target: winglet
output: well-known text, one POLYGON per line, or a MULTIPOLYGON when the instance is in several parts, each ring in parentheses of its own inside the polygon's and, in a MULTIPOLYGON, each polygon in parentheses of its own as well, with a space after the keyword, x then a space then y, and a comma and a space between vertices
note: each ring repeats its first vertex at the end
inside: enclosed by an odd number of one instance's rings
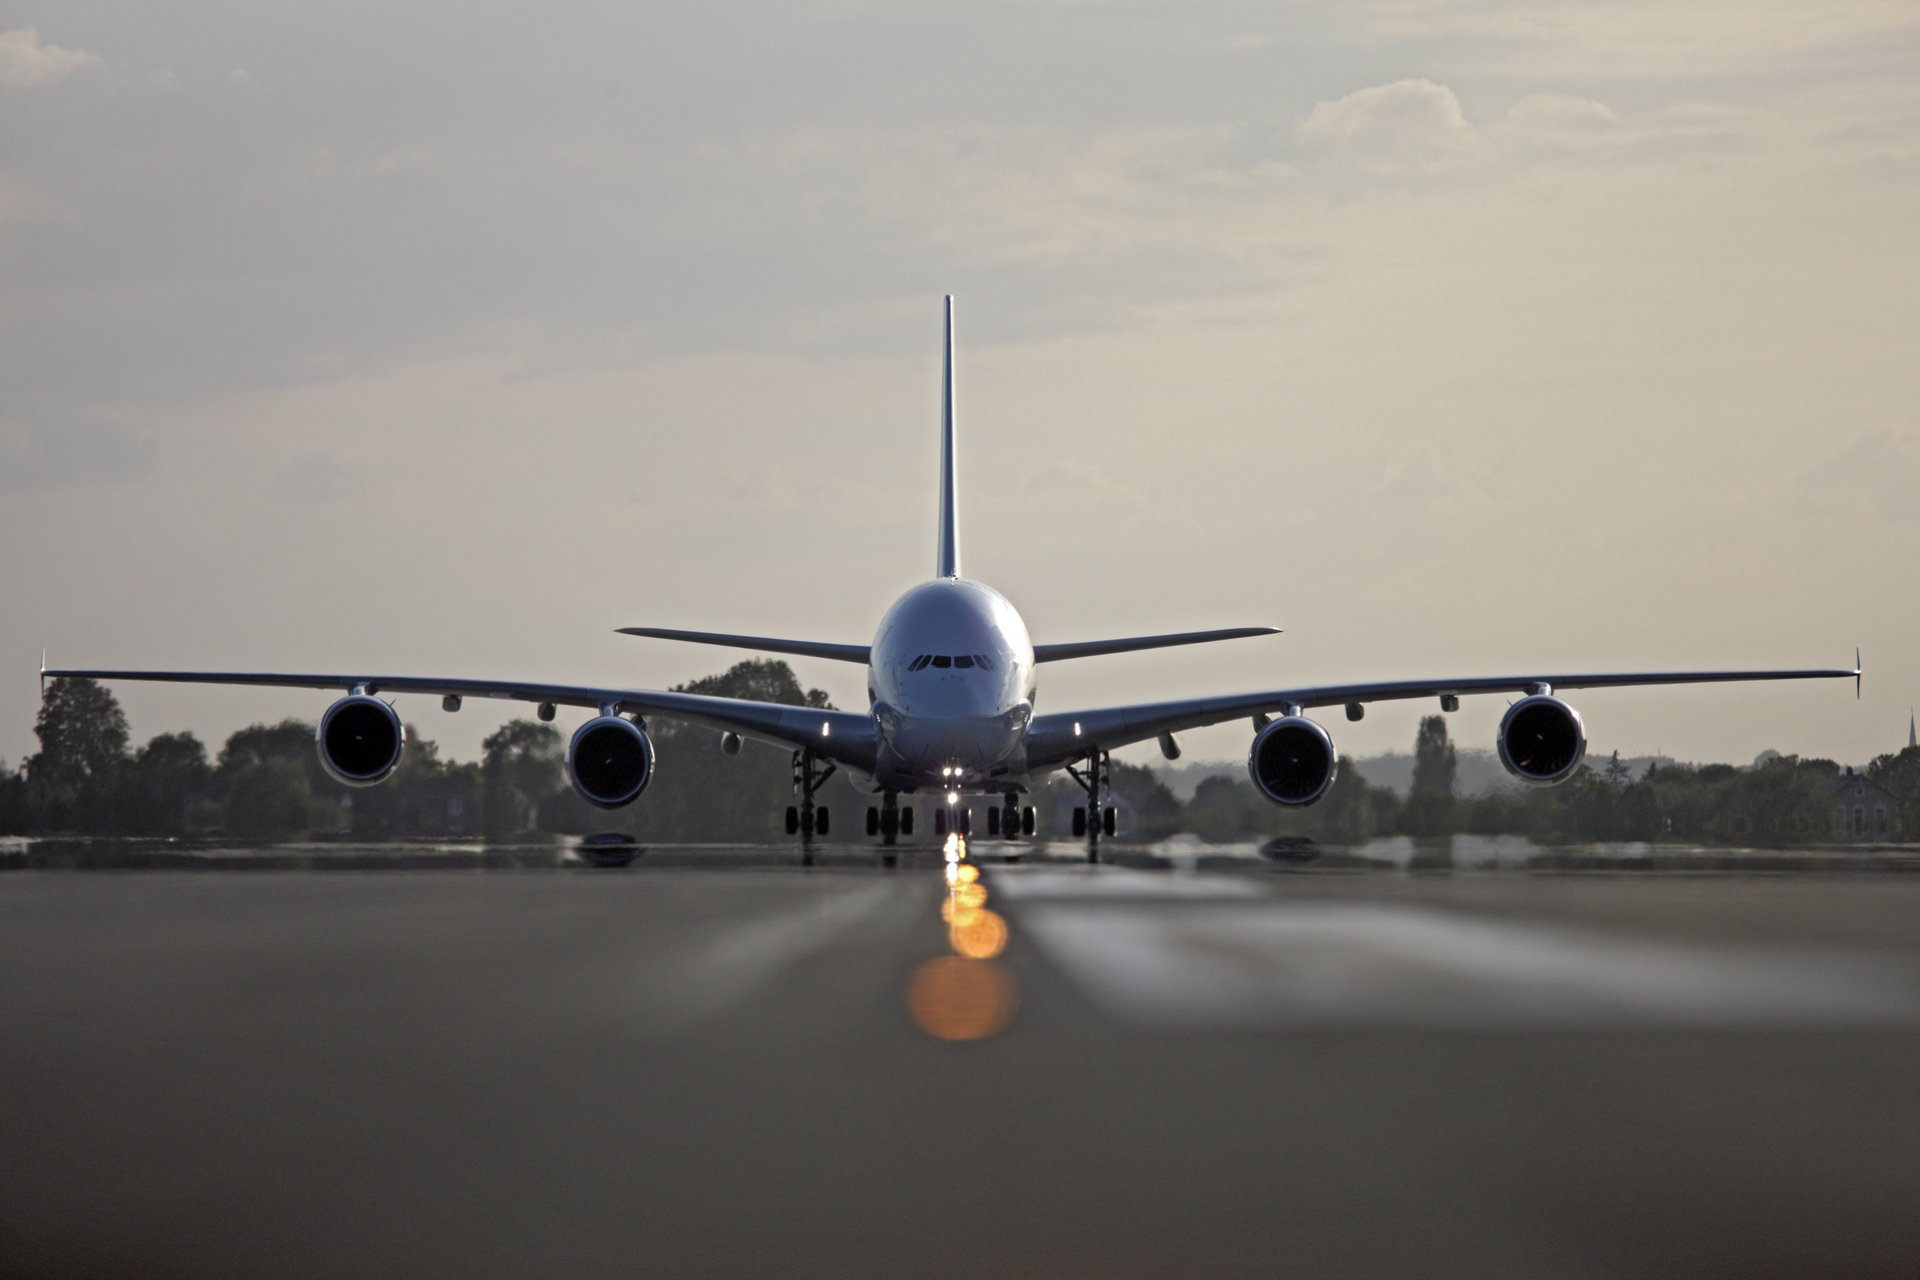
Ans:
POLYGON ((42 660, 40 666, 40 672, 39 674, 41 695, 44 700, 46 685, 47 659, 47 648, 43 646, 42 660))
POLYGON ((1856 680, 1856 700, 1860 700, 1861 696, 1862 669, 1860 650, 1856 646, 1856 659, 1854 673, 1856 680))
POLYGON ((955 446, 954 343, 953 314, 953 297, 949 294, 944 298, 945 332, 942 394, 942 430, 938 541, 936 576, 942 578, 957 578, 960 574, 957 522, 957 486, 955 446))

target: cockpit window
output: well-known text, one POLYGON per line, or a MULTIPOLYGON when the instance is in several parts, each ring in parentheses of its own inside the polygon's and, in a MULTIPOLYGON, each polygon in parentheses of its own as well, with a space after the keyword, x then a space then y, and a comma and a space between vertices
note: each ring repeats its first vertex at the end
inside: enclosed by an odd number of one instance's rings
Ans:
POLYGON ((907 672, 918 672, 930 666, 939 669, 977 669, 994 672, 997 668, 994 660, 983 654, 958 655, 920 655, 912 660, 906 668, 907 672))

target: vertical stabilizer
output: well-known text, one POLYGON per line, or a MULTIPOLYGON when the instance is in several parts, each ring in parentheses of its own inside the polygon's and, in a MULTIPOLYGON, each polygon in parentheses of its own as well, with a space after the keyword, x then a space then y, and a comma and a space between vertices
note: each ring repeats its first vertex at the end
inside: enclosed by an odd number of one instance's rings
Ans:
POLYGON ((945 298, 945 338, 942 392, 942 421, 939 520, 936 577, 956 578, 960 575, 959 544, 957 522, 957 484, 955 446, 954 352, 953 298, 949 294, 945 298))

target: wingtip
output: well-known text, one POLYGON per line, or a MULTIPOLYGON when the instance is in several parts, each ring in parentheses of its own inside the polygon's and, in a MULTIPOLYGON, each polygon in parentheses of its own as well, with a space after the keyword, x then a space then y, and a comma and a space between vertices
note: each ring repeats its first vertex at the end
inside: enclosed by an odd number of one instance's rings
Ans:
POLYGON ((1860 649, 1856 646, 1856 658, 1854 672, 1856 683, 1856 700, 1860 700, 1862 695, 1861 691, 1863 670, 1860 649))

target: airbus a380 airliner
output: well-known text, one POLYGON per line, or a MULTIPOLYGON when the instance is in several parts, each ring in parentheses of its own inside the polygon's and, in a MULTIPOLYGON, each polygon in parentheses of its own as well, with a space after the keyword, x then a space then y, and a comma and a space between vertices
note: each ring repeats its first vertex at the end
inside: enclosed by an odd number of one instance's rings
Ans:
POLYGON ((882 800, 867 812, 867 830, 890 844, 913 829, 913 810, 900 796, 932 795, 935 834, 971 827, 963 797, 982 794, 1004 803, 987 809, 991 834, 1034 834, 1034 810, 1020 801, 1044 775, 1066 769, 1088 795, 1072 824, 1096 859, 1100 834, 1114 835, 1114 810, 1107 802, 1108 753, 1155 738, 1169 759, 1178 755, 1175 732, 1245 717, 1255 725, 1248 765, 1253 784, 1272 802, 1286 806, 1310 805, 1325 795, 1335 778, 1337 756, 1330 734, 1305 712, 1340 705, 1354 721, 1372 701, 1434 697, 1450 712, 1463 694, 1518 693, 1497 732, 1498 757, 1510 772, 1528 783, 1553 784, 1572 776, 1587 750, 1582 719, 1555 691, 1568 689, 1859 676, 1859 667, 1835 669, 1505 675, 1308 686, 1036 714, 1036 669, 1052 661, 1270 634, 1277 629, 1256 627, 1035 645, 1014 605, 987 585, 961 576, 958 523, 952 297, 946 301, 936 576, 904 593, 886 612, 870 646, 642 627, 621 628, 627 634, 858 663, 868 668, 868 711, 828 711, 676 692, 416 676, 44 669, 41 675, 327 689, 347 693, 328 707, 317 724, 317 750, 327 771, 345 785, 374 785, 396 771, 404 748, 403 720, 381 694, 438 694, 449 712, 470 696, 535 702, 545 720, 562 704, 596 711, 570 738, 565 764, 572 787, 595 806, 614 810, 636 801, 652 780, 656 755, 644 722, 650 716, 717 727, 730 755, 748 738, 794 751, 798 804, 787 811, 788 831, 809 838, 828 829, 828 811, 814 802, 816 790, 836 768, 844 769, 882 800))

